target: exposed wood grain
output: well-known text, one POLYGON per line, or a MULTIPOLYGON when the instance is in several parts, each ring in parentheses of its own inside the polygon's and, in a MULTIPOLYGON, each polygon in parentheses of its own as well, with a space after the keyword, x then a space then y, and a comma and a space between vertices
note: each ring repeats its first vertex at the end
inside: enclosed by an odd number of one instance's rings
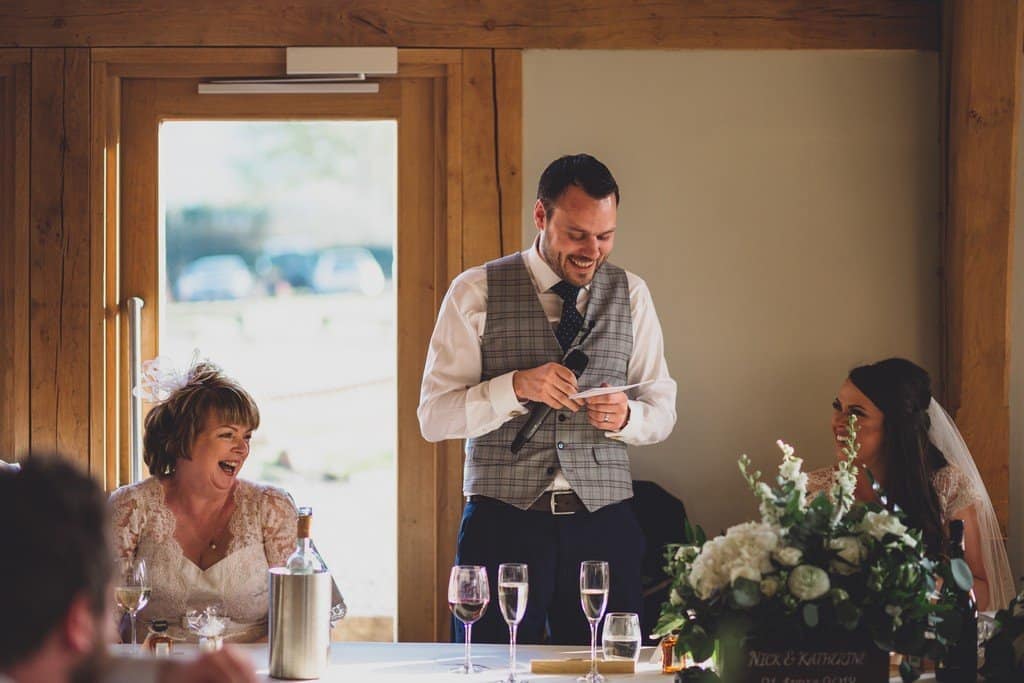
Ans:
MULTIPOLYGON (((102 156, 103 186, 101 225, 103 236, 103 267, 104 368, 102 378, 104 401, 104 418, 103 437, 105 441, 106 483, 108 489, 116 488, 121 483, 121 435, 119 416, 123 387, 121 359, 121 320, 120 311, 121 291, 119 218, 120 194, 120 140, 121 92, 119 79, 110 76, 108 66, 94 61, 94 129, 99 139, 94 142, 93 155, 102 156)), ((98 375, 93 372, 93 382, 97 381, 98 375)), ((93 286, 99 286, 94 278, 93 286)))
POLYGON ((1022 28, 1022 3, 1018 0, 962 0, 952 3, 950 73, 948 222, 946 255, 949 296, 946 301, 949 344, 949 404, 986 483, 1002 525, 1006 525, 1008 513, 1009 414, 1008 405, 1010 261, 1013 231, 1022 28))
POLYGON ((107 214, 108 182, 107 166, 109 161, 107 146, 109 92, 106 65, 93 62, 91 66, 90 151, 89 193, 90 271, 89 329, 90 361, 90 472, 105 488, 116 486, 117 468, 113 450, 108 449, 108 442, 117 440, 107 430, 107 424, 116 425, 116 419, 111 420, 108 411, 117 404, 107 401, 107 378, 111 359, 108 352, 109 333, 113 327, 107 317, 107 304, 110 288, 108 277, 116 280, 116 268, 108 271, 106 258, 108 251, 106 218, 107 214))
MULTIPOLYGON (((449 284, 463 269, 462 151, 462 68, 460 52, 459 62, 448 65, 448 74, 445 84, 445 143, 446 147, 445 206, 445 218, 443 248, 438 250, 438 265, 443 268, 435 275, 436 285, 431 310, 437 311, 449 284)), ((457 537, 462 511, 463 444, 462 440, 448 440, 436 445, 436 458, 438 550, 435 560, 438 596, 446 590, 444 585, 450 566, 454 562, 457 537)), ((440 610, 435 614, 434 641, 443 642, 450 640, 451 618, 446 612, 440 610)))
POLYGON ((28 248, 29 225, 28 212, 29 126, 30 72, 28 50, 0 50, 0 331, 0 408, 0 459, 21 458, 29 447, 28 306, 29 289, 28 272, 29 253, 28 248))
POLYGON ((0 0, 0 46, 241 46, 316 45, 495 48, 768 49, 937 49, 939 3, 929 0, 834 0, 826 3, 807 0, 693 0, 669 2, 662 0, 569 0, 553 3, 524 0, 482 0, 470 3, 459 0, 278 0, 253 3, 242 0, 178 0, 171 2, 124 0, 80 0, 72 4, 60 0, 0 0))
POLYGON ((419 392, 419 381, 434 320, 435 282, 434 256, 436 225, 434 162, 435 151, 434 96, 432 84, 426 80, 402 80, 402 107, 398 126, 399 144, 398 247, 397 312, 403 331, 397 338, 398 374, 398 492, 400 503, 398 511, 398 638, 402 641, 428 641, 433 639, 436 613, 440 605, 438 591, 439 581, 432 558, 436 558, 438 541, 436 459, 434 446, 422 440, 416 414, 419 392))
POLYGON ((463 268, 480 265, 502 254, 500 199, 497 180, 496 129, 493 50, 465 49, 462 70, 462 136, 463 268))
POLYGON ((60 348, 63 269, 65 242, 62 208, 64 176, 63 147, 65 137, 64 98, 65 57, 63 48, 33 50, 32 58, 30 220, 30 437, 32 450, 56 451, 59 407, 58 374, 58 352, 60 348))
POLYGON ((522 51, 501 49, 494 52, 494 79, 497 126, 495 138, 497 150, 497 171, 501 226, 502 254, 508 254, 520 250, 522 240, 522 145, 523 141, 522 84, 522 51))
POLYGON ((90 471, 90 343, 92 336, 90 281, 92 270, 90 203, 90 147, 91 137, 90 114, 91 76, 89 50, 84 48, 65 49, 63 111, 64 129, 61 213, 63 226, 59 277, 61 282, 58 345, 56 352, 57 427, 56 442, 58 451, 90 471))

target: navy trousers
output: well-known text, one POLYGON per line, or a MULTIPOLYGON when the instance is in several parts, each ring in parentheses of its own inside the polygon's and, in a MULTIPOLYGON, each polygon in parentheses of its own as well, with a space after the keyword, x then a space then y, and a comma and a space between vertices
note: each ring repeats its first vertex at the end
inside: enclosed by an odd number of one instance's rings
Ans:
MULTIPOLYGON (((645 548, 645 540, 629 499, 591 512, 584 511, 569 515, 555 515, 542 511, 525 511, 493 499, 469 501, 465 506, 459 533, 456 564, 486 566, 490 584, 491 602, 484 615, 472 628, 472 641, 483 643, 508 643, 508 627, 501 614, 497 595, 498 565, 509 561, 528 564, 529 588, 527 608, 516 635, 519 643, 529 644, 590 645, 590 627, 582 611, 579 590, 579 566, 583 560, 605 560, 610 564, 610 586, 607 612, 640 612, 642 608, 641 564, 645 548)), ((465 642, 464 624, 453 618, 455 642, 465 642)))

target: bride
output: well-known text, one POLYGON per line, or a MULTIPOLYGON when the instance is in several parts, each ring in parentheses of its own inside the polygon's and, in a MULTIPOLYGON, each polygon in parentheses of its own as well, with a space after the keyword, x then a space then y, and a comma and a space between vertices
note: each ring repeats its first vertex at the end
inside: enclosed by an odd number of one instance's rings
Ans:
POLYGON ((168 381, 166 372, 160 373, 158 360, 149 365, 140 396, 157 402, 145 419, 144 460, 152 476, 147 480, 117 489, 110 497, 117 554, 122 561, 146 559, 152 588, 150 601, 139 614, 145 622, 164 618, 176 637, 189 637, 180 624, 186 611, 216 605, 225 611, 229 621, 225 639, 243 643, 266 636, 269 596, 267 568, 283 565, 295 547, 297 512, 291 497, 281 489, 238 478, 248 457, 251 434, 259 425, 259 410, 248 392, 209 362, 194 363, 185 375, 168 381))
MULTIPOLYGON (((951 419, 931 395, 929 373, 908 360, 893 358, 852 369, 833 402, 832 428, 836 441, 837 457, 841 457, 841 446, 850 414, 856 415, 859 475, 854 498, 865 501, 877 500, 865 470, 869 470, 887 496, 907 514, 909 525, 922 531, 929 556, 948 553, 947 525, 952 518, 965 521, 965 558, 974 575, 974 590, 979 610, 1004 608, 1016 593, 1000 530, 991 501, 969 451, 951 419)), ((809 472, 808 493, 810 497, 831 488, 835 467, 809 472)))

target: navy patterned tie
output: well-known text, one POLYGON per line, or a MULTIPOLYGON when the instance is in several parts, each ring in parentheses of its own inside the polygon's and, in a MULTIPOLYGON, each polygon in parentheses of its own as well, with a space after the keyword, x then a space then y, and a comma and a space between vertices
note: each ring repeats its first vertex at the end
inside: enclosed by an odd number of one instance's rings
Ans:
POLYGON ((583 325, 583 318, 576 307, 576 301, 580 288, 562 280, 549 289, 558 294, 563 300, 563 305, 561 318, 555 332, 557 338, 563 350, 567 351, 583 325))

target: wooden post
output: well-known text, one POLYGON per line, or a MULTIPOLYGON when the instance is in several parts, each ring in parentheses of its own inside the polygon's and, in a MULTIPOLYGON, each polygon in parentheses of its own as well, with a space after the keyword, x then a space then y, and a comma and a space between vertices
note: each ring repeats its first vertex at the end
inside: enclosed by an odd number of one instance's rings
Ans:
POLYGON ((1016 148, 1022 37, 1021 0, 956 0, 947 14, 949 37, 949 122, 947 219, 944 243, 945 294, 943 304, 947 324, 944 351, 946 401, 978 465, 1004 529, 1008 514, 1009 415, 1008 404, 1010 266, 1014 213, 1016 148))

